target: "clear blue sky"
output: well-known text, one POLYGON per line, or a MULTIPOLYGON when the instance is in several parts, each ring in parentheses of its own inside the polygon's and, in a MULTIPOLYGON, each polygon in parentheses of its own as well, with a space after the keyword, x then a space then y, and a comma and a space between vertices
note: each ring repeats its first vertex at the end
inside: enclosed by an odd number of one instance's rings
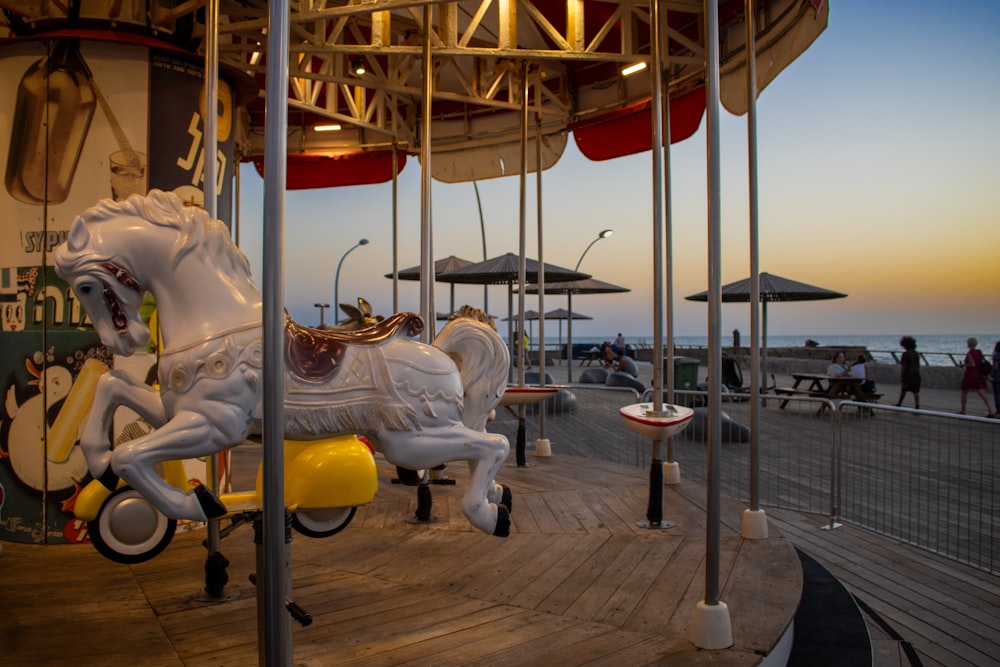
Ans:
MULTIPOLYGON (((829 26, 812 47, 761 93, 758 103, 761 270, 848 293, 847 300, 772 305, 769 309, 769 334, 963 333, 1000 330, 1000 307, 995 293, 1000 277, 1000 46, 993 32, 1000 23, 1000 1, 958 0, 949 4, 924 0, 831 0, 829 26)), ((571 139, 561 162, 543 174, 544 260, 572 268, 601 228, 614 228, 614 235, 593 245, 580 268, 598 278, 632 288, 628 294, 575 297, 574 308, 595 318, 574 323, 574 336, 652 336, 651 155, 646 153, 597 164, 580 156, 571 139)), ((286 307, 299 322, 318 324, 317 302, 332 302, 335 267, 343 252, 363 236, 371 242, 349 254, 340 273, 340 301, 366 297, 378 313, 388 315, 392 307, 391 250, 392 184, 287 193, 285 247, 286 307)), ((695 136, 671 147, 675 335, 706 336, 707 308, 682 297, 708 288, 705 134, 703 127, 695 136)), ((739 280, 749 275, 746 119, 721 112, 722 172, 723 282, 739 280)), ((482 238, 473 184, 433 184, 434 256, 482 260, 482 238)), ((518 180, 517 175, 478 183, 485 215, 487 256, 518 251, 518 180)), ((399 180, 400 269, 419 263, 420 164, 411 157, 399 180)), ((261 285, 261 180, 251 167, 242 168, 241 240, 261 285)), ((721 331, 749 331, 749 306, 725 304, 721 331)), ((533 173, 529 178, 528 256, 538 257, 533 173)), ((400 310, 419 310, 418 284, 403 282, 400 289, 400 310)), ((456 302, 482 306, 482 286, 456 286, 456 302)), ((489 299, 491 313, 506 317, 506 288, 493 287, 489 299)), ((438 285, 437 310, 449 310, 449 285, 438 285)), ((565 297, 546 296, 545 311, 565 306, 565 297)), ((549 321, 546 336, 557 334, 557 323, 549 321)), ((538 309, 530 297, 525 309, 538 309)))

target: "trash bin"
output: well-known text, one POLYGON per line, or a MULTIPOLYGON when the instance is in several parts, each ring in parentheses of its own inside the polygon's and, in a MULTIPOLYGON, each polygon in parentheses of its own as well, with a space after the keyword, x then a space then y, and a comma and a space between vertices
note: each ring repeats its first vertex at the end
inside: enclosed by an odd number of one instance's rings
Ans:
MULTIPOLYGON (((697 390, 697 379, 700 362, 697 358, 682 356, 673 356, 674 370, 674 390, 690 391, 697 390)), ((697 397, 685 394, 681 395, 675 394, 674 399, 675 404, 682 405, 690 407, 694 406, 697 397)))

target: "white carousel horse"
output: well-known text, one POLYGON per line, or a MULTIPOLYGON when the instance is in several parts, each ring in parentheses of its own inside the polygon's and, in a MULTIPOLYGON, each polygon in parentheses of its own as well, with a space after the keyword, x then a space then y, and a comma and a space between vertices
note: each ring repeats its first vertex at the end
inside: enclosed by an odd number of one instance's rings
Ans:
MULTIPOLYGON (((150 333, 138 314, 145 291, 155 296, 164 348, 159 361, 159 392, 115 370, 103 375, 80 439, 91 474, 112 490, 120 476, 170 518, 200 520, 215 518, 226 510, 204 485, 186 493, 165 483, 153 468, 160 461, 207 456, 241 443, 250 430, 259 430, 262 390, 262 297, 252 280, 248 259, 232 242, 226 227, 199 208, 186 208, 176 195, 153 190, 145 197, 134 195, 124 202, 102 201, 75 219, 66 242, 55 250, 55 269, 82 302, 103 344, 116 354, 129 355, 145 346, 150 333), (131 408, 155 426, 152 432, 113 448, 109 436, 112 415, 119 404, 131 408)), ((304 441, 347 433, 364 434, 391 464, 413 469, 431 468, 453 460, 468 460, 472 476, 461 507, 471 523, 485 532, 505 536, 509 533, 509 492, 493 480, 510 451, 506 437, 485 432, 487 417, 503 396, 510 357, 501 337, 486 323, 465 316, 449 322, 430 346, 407 338, 422 331, 423 323, 419 316, 403 312, 355 334, 305 329, 286 317, 284 392, 285 437, 304 441)))

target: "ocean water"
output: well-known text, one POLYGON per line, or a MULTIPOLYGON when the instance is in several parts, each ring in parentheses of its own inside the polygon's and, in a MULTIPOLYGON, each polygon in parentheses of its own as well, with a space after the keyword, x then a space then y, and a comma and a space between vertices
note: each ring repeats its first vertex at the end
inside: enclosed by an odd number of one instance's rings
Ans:
MULTIPOLYGON (((789 347, 802 346, 808 338, 825 347, 843 347, 865 346, 877 362, 893 363, 891 352, 902 353, 902 349, 899 345, 900 334, 887 335, 875 334, 840 335, 770 335, 766 338, 768 347, 789 347)), ((929 365, 952 366, 953 362, 949 354, 961 361, 967 349, 966 340, 971 336, 978 340, 979 348, 988 356, 993 352, 994 346, 1000 339, 1000 333, 986 334, 944 335, 940 334, 928 335, 911 334, 917 342, 917 351, 924 354, 929 365)), ((674 343, 680 348, 687 346, 705 347, 709 344, 706 336, 677 336, 674 343)), ((604 337, 573 337, 574 344, 590 344, 598 346, 604 341, 614 340, 615 333, 604 337)), ((626 342, 632 345, 647 346, 652 343, 653 337, 626 337, 626 342)), ((547 336, 546 341, 549 349, 555 349, 558 343, 558 336, 547 336)), ((748 347, 750 343, 748 332, 741 332, 741 346, 748 347)), ((732 345, 732 335, 728 333, 722 336, 723 347, 732 345)), ((538 346, 537 335, 531 346, 538 346)), ((564 335, 561 342, 567 342, 564 335)))

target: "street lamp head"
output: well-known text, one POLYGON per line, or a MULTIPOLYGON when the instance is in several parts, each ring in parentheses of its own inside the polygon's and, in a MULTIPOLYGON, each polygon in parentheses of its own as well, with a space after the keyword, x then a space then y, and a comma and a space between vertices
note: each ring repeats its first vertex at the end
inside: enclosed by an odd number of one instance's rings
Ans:
POLYGON ((366 238, 361 238, 356 244, 343 253, 337 265, 334 282, 334 309, 339 305, 339 277, 341 268, 346 257, 354 250, 361 246, 367 245, 370 241, 366 238))
POLYGON ((613 229, 606 229, 601 231, 600 231, 596 238, 591 241, 581 255, 576 265, 575 269, 578 270, 585 256, 592 246, 598 241, 613 235, 613 229))

